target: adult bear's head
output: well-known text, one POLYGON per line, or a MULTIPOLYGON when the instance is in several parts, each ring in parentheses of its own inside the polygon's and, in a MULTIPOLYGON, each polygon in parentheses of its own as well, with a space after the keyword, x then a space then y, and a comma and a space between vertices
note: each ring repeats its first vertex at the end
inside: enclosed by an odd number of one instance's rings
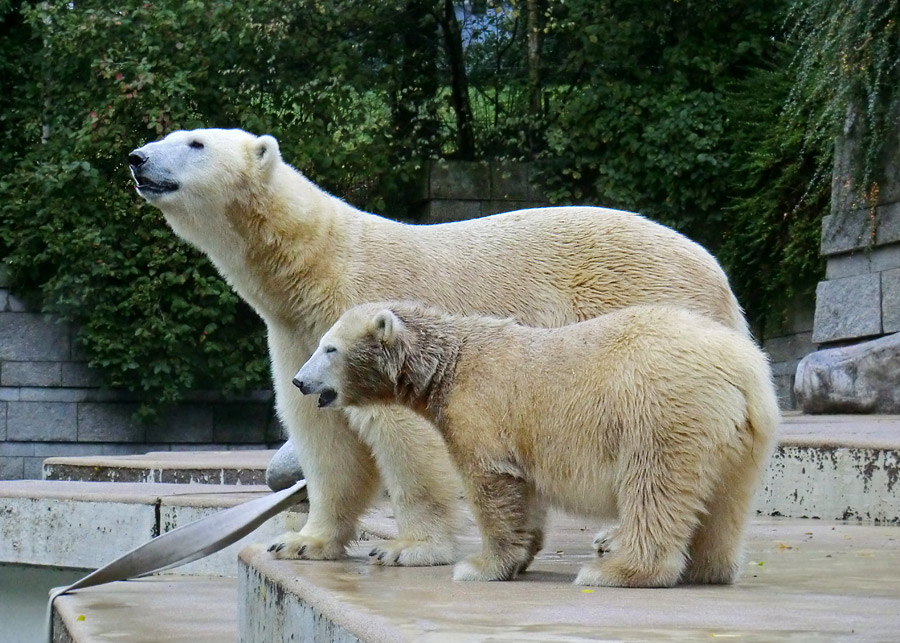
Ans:
POLYGON ((199 236, 209 233, 210 227, 224 225, 226 221, 210 221, 208 217, 222 217, 235 207, 246 207, 254 196, 264 192, 273 171, 281 162, 278 142, 271 135, 257 136, 241 130, 200 129, 189 131, 175 131, 159 141, 150 143, 134 150, 127 157, 138 193, 151 204, 161 209, 171 227, 182 237, 199 245, 203 244, 199 236))

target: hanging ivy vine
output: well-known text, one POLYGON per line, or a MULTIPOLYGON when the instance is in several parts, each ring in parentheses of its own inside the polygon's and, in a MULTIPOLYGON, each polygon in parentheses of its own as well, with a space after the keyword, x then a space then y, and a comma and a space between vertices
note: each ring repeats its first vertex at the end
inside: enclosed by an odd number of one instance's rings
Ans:
MULTIPOLYGON (((875 207, 879 192, 879 171, 892 135, 900 126, 897 88, 900 81, 900 4, 895 0, 795 0, 787 23, 792 38, 800 45, 793 62, 796 81, 788 98, 785 112, 790 119, 803 124, 805 145, 814 150, 832 146, 835 135, 852 133, 858 140, 859 155, 853 159, 853 198, 858 207, 875 207)), ((817 180, 826 181, 831 175, 830 159, 825 159, 817 174, 817 180)))

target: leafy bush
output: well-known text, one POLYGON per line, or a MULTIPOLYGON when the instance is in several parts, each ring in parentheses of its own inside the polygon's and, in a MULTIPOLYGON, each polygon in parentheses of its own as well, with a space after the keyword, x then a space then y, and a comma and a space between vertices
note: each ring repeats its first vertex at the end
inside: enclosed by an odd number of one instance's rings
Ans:
POLYGON ((551 194, 560 201, 592 201, 642 212, 672 226, 714 249, 721 240, 733 158, 725 93, 728 86, 745 77, 748 70, 764 62, 778 32, 778 7, 762 0, 732 0, 711 4, 702 0, 660 3, 617 0, 567 2, 551 24, 557 41, 569 43, 560 77, 578 77, 578 88, 558 109, 548 133, 550 157, 556 160, 551 194))
MULTIPOLYGON (((858 140, 859 154, 850 167, 854 185, 851 196, 859 208, 876 206, 886 158, 895 156, 896 131, 900 125, 900 95, 897 90, 900 79, 900 4, 893 0, 796 0, 792 5, 789 24, 799 47, 792 64, 795 81, 787 99, 786 115, 792 120, 792 126, 801 131, 806 148, 813 150, 832 149, 834 138, 851 131, 858 140)), ((822 158, 817 178, 827 181, 831 174, 830 158, 822 158)))
POLYGON ((824 261, 819 254, 822 217, 829 211, 830 185, 821 179, 820 166, 831 158, 831 146, 815 148, 805 144, 802 128, 784 113, 783 107, 793 84, 793 72, 788 63, 796 49, 785 44, 776 51, 770 68, 758 68, 727 94, 731 133, 732 157, 736 159, 730 177, 732 196, 724 210, 725 224, 720 257, 730 276, 732 285, 752 324, 763 337, 782 328, 792 300, 798 297, 811 299, 817 282, 824 276, 824 261))

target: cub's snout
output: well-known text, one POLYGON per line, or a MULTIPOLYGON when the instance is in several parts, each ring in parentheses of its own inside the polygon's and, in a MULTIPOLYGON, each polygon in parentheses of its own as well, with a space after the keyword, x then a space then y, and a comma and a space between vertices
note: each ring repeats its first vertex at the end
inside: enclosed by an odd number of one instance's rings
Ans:
POLYGON ((302 368, 292 380, 292 382, 300 391, 304 395, 319 395, 318 404, 318 408, 324 408, 333 404, 336 400, 338 396, 337 391, 321 382, 306 380, 302 377, 302 368))

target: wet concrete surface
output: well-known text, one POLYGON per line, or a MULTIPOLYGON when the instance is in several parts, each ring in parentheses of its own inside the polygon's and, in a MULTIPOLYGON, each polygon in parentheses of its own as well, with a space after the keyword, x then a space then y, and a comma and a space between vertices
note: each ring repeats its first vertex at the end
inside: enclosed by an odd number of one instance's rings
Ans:
POLYGON ((768 519, 755 521, 748 537, 748 554, 742 579, 734 586, 683 586, 671 589, 584 588, 571 585, 578 567, 593 556, 590 547, 594 529, 569 518, 557 518, 546 547, 528 572, 515 581, 502 583, 452 583, 449 568, 384 568, 369 566, 365 560, 370 543, 355 550, 353 560, 333 563, 274 561, 257 547, 241 554, 260 576, 296 594, 303 601, 352 630, 354 622, 380 623, 391 639, 428 642, 509 641, 684 641, 723 639, 750 641, 900 641, 900 528, 806 520, 768 519))
POLYGON ((784 412, 778 434, 778 442, 783 445, 797 446, 866 448, 900 450, 900 415, 805 415, 794 412, 784 412))
POLYGON ((198 576, 191 577, 163 575, 135 581, 113 583, 109 585, 86 589, 60 597, 55 601, 54 640, 82 643, 112 642, 143 643, 222 643, 235 640, 237 591, 235 579, 198 576))

